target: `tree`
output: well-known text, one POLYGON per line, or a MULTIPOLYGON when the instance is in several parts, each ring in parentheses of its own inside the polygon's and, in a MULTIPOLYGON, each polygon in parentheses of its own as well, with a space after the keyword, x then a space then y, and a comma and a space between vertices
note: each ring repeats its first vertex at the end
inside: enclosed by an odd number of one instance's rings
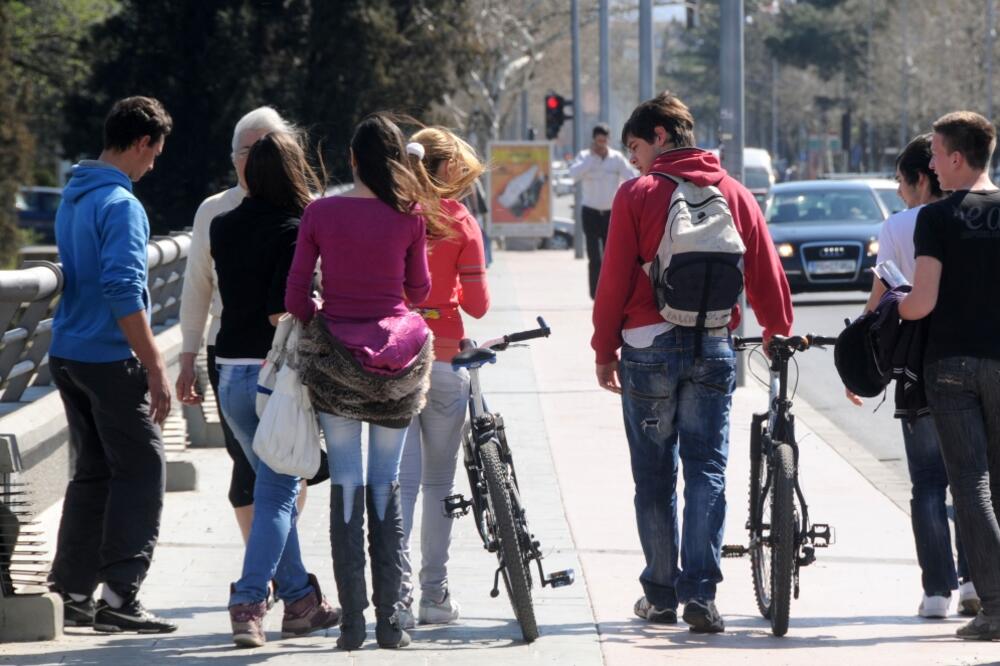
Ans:
POLYGON ((334 4, 325 0, 289 0, 279 3, 262 3, 245 0, 190 0, 165 4, 126 0, 121 10, 92 33, 87 50, 98 55, 91 78, 75 97, 68 114, 66 148, 74 156, 97 151, 102 117, 115 98, 143 93, 160 99, 174 118, 174 128, 154 171, 137 184, 136 192, 146 204, 154 230, 160 233, 188 225, 201 199, 233 182, 230 149, 231 130, 242 113, 266 103, 309 130, 313 144, 323 141, 325 159, 338 179, 349 178, 346 146, 354 125, 366 114, 379 109, 398 109, 421 114, 447 91, 453 69, 461 72, 465 12, 461 0, 342 0, 334 4))

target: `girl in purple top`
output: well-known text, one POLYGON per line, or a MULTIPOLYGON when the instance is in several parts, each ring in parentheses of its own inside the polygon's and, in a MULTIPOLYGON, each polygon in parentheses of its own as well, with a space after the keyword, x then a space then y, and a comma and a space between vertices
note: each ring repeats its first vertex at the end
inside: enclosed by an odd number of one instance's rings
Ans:
POLYGON ((406 144, 397 126, 387 115, 373 114, 359 124, 350 145, 354 187, 343 195, 313 201, 303 213, 286 290, 286 309, 308 325, 299 352, 300 371, 317 410, 327 446, 331 478, 331 541, 334 569, 343 615, 338 647, 350 650, 360 648, 366 636, 363 610, 367 607, 363 521, 367 507, 377 642, 382 647, 403 647, 410 638, 399 626, 397 610, 400 590, 402 533, 398 477, 400 460, 408 422, 424 403, 432 357, 432 338, 421 316, 409 310, 405 302, 422 303, 430 289, 425 240, 428 225, 437 225, 433 199, 426 194, 426 174, 414 172, 406 163, 406 144), (362 468, 362 423, 369 422, 367 477, 362 468), (322 300, 318 304, 311 295, 317 259, 321 270, 322 300))

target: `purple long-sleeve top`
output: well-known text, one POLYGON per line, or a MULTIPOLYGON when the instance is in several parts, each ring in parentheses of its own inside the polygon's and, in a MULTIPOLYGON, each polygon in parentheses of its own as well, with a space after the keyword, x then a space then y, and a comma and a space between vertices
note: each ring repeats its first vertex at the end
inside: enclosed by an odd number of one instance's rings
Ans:
POLYGON ((319 311, 335 338, 347 346, 367 368, 378 371, 393 371, 408 366, 427 339, 428 331, 421 316, 408 310, 406 302, 421 303, 430 292, 430 275, 427 264, 425 222, 421 216, 400 213, 378 199, 336 196, 313 201, 304 211, 299 227, 295 253, 288 276, 285 300, 287 310, 303 322, 309 322, 318 310, 312 297, 313 275, 319 258, 321 267, 322 303, 319 311))

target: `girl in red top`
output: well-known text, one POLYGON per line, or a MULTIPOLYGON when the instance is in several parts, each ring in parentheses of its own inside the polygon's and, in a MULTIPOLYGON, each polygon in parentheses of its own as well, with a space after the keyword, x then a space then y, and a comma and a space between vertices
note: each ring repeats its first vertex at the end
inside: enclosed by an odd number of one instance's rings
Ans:
POLYGON ((458 200, 466 195, 485 168, 470 145, 444 128, 426 128, 415 133, 407 147, 412 163, 422 162, 441 198, 439 212, 447 230, 442 234, 429 233, 427 253, 431 279, 430 295, 416 308, 434 334, 435 355, 427 404, 408 429, 399 475, 404 528, 403 569, 400 621, 404 628, 414 626, 414 615, 411 609, 414 587, 409 542, 418 490, 424 492, 420 550, 422 557, 419 578, 422 593, 418 613, 421 624, 449 623, 458 619, 459 606, 449 593, 446 566, 453 521, 442 513, 442 500, 453 493, 453 484, 469 392, 469 377, 466 370, 453 370, 450 361, 457 354, 464 330, 459 308, 475 318, 483 317, 489 306, 482 236, 476 220, 458 200))

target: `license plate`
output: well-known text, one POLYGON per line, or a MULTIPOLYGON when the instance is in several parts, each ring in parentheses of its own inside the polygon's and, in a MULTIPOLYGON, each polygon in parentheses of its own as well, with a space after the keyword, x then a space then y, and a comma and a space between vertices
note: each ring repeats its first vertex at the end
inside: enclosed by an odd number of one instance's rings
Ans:
POLYGON ((823 261, 814 261, 808 262, 808 268, 810 273, 815 275, 848 273, 853 273, 856 269, 856 262, 852 260, 825 260, 823 261))

